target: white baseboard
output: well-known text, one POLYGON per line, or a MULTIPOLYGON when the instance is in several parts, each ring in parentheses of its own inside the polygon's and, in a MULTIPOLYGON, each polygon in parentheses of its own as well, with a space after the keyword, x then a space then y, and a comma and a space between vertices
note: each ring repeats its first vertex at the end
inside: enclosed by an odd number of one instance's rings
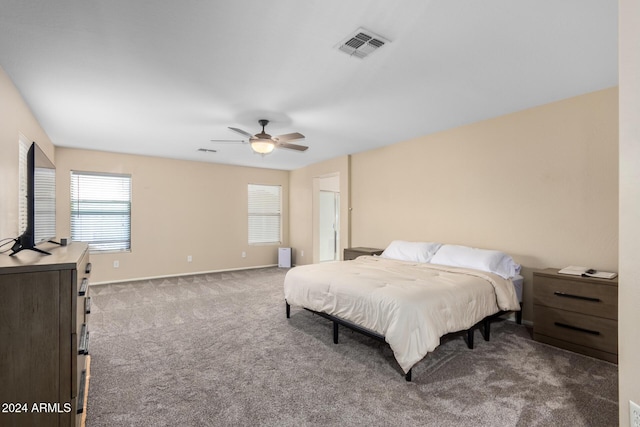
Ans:
POLYGON ((177 277, 184 276, 189 276, 207 274, 224 272, 237 271, 256 269, 273 267, 277 267, 277 264, 272 264, 270 265, 244 267, 225 269, 214 270, 195 272, 154 276, 142 277, 100 282, 90 283, 90 286, 106 284, 130 282, 148 280, 177 277))

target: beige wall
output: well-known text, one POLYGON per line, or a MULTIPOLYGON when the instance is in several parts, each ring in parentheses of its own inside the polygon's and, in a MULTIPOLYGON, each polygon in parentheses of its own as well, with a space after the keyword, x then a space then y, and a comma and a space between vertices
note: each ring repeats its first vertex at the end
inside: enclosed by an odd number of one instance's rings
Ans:
POLYGON ((283 189, 283 245, 288 245, 288 171, 252 168, 72 149, 57 147, 56 153, 57 183, 58 187, 57 210, 58 232, 61 236, 69 236, 69 178, 71 170, 132 174, 132 234, 131 251, 92 255, 93 266, 92 283, 260 266, 277 264, 277 245, 249 246, 247 227, 247 183, 281 185, 283 189), (119 260, 119 268, 112 267, 115 260, 119 260), (192 263, 187 262, 188 255, 192 255, 192 263), (240 255, 246 251, 246 259, 240 255))
POLYGON ((525 320, 532 320, 531 287, 531 268, 582 265, 603 270, 618 271, 618 89, 612 88, 354 155, 351 160, 351 229, 353 246, 370 246, 383 248, 393 239, 442 242, 502 250, 510 254, 525 267, 525 320))
POLYGON ((620 0, 619 5, 619 45, 620 123, 620 251, 619 306, 619 391, 620 425, 625 427, 631 425, 629 421, 629 399, 640 405, 640 310, 637 305, 640 300, 640 83, 638 79, 640 72, 640 3, 636 0, 620 0))
POLYGON ((35 118, 11 80, 0 66, 0 216, 0 239, 18 237, 18 157, 19 137, 21 133, 28 142, 36 141, 50 159, 54 162, 54 146, 35 118))
POLYGON ((349 247, 349 157, 343 156, 290 172, 290 197, 289 201, 291 245, 293 249, 294 262, 296 265, 311 264, 317 256, 317 200, 319 188, 318 177, 339 177, 341 226, 340 239, 340 255, 345 247, 349 247))

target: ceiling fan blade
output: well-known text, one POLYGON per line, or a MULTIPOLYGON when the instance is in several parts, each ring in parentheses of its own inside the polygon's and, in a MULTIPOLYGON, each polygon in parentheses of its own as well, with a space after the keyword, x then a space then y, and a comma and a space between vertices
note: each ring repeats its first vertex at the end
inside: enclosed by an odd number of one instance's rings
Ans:
POLYGON ((210 140, 210 142, 219 143, 227 143, 234 144, 241 143, 245 143, 245 141, 243 140, 210 140))
POLYGON ((231 127, 229 127, 229 129, 244 136, 248 138, 252 138, 255 136, 243 130, 237 128, 231 127))
POLYGON ((286 134, 282 135, 279 135, 274 138, 275 139, 281 142, 292 141, 306 138, 303 134, 296 132, 293 133, 286 134))
POLYGON ((283 142, 279 142, 276 144, 278 148, 282 148, 294 150, 299 151, 305 151, 310 147, 295 144, 291 144, 283 142))

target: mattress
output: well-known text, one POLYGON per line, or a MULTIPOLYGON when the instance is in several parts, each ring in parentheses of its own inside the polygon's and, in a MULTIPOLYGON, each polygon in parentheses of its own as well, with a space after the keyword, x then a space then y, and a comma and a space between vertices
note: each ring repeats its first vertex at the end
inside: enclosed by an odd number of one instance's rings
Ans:
POLYGON ((287 303, 335 316, 382 335, 390 346, 397 361, 405 373, 416 363, 439 345, 440 337, 448 333, 468 329, 486 317, 501 311, 519 310, 520 307, 512 281, 494 274, 470 269, 422 263, 416 263, 369 256, 361 256, 355 260, 298 266, 289 271, 285 277, 284 292, 287 303))

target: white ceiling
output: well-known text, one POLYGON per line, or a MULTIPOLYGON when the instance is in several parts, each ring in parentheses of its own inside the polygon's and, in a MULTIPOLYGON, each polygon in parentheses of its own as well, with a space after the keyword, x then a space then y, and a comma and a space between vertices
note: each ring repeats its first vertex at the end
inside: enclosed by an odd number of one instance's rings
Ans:
POLYGON ((0 65, 4 68, 55 145, 202 161, 291 170, 334 157, 354 153, 570 97, 617 85, 617 2, 613 0, 220 0, 154 1, 150 0, 0 0, 0 65), (266 131, 274 135, 298 131, 307 136, 300 143, 311 147, 304 153, 281 149, 265 157, 253 154, 247 144, 213 144, 210 139, 239 139, 228 127, 238 127, 254 134, 261 129, 257 122, 261 118, 272 120, 266 131), (338 43, 361 26, 391 41, 366 59, 353 58, 336 49, 338 43), (218 153, 197 152, 198 148, 216 149, 218 153))

